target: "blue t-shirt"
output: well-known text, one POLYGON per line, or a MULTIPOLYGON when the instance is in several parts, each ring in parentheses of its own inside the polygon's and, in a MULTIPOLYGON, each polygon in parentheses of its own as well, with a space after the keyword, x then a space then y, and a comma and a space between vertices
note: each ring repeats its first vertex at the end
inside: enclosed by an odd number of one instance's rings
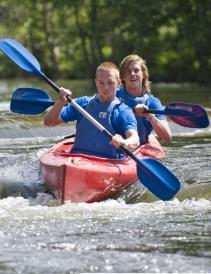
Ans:
MULTIPOLYGON (((141 102, 145 104, 149 109, 163 109, 163 107, 159 99, 149 94, 149 97, 145 100, 144 97, 136 97, 129 94, 126 89, 121 86, 117 89, 116 94, 116 96, 132 109, 135 108, 136 105, 141 102)), ((140 136, 141 143, 143 143, 147 140, 147 136, 153 131, 153 128, 151 124, 148 119, 144 118, 146 117, 137 116, 138 126, 139 138, 140 136), (145 128, 142 127, 144 126, 145 128)), ((166 116, 159 114, 154 115, 160 120, 164 120, 166 116)))
MULTIPOLYGON (((125 137, 125 132, 130 129, 134 129, 137 130, 137 122, 135 117, 132 111, 133 110, 123 103, 120 103, 122 104, 116 106, 112 112, 111 121, 112 126, 115 132, 125 137)), ((65 122, 73 121, 77 121, 77 125, 83 117, 83 115, 76 109, 70 104, 66 105, 68 106, 63 107, 63 108, 60 114, 61 119, 65 122)), ((84 96, 76 99, 75 98, 75 102, 79 105, 80 105, 84 110, 89 102, 93 97, 85 96, 84 96)))
MULTIPOLYGON (((137 98, 133 96, 128 93, 126 89, 125 89, 121 86, 117 89, 116 94, 116 96, 121 99, 123 100, 123 102, 131 108, 133 109, 135 106, 135 100, 132 99, 135 98, 133 99, 137 98)), ((149 95, 149 97, 147 100, 145 105, 150 109, 162 109, 164 108, 160 100, 152 95, 149 95)), ((155 115, 158 119, 163 120, 165 119, 165 116, 160 114, 155 114, 155 115)))

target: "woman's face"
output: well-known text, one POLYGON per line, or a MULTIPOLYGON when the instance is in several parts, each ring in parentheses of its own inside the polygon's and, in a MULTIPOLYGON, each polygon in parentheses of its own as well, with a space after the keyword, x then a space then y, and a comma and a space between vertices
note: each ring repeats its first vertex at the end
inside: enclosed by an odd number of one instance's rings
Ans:
POLYGON ((125 70, 122 81, 125 81, 125 86, 129 94, 136 96, 140 96, 141 95, 143 91, 142 91, 143 73, 141 69, 141 65, 140 61, 132 61, 125 70))

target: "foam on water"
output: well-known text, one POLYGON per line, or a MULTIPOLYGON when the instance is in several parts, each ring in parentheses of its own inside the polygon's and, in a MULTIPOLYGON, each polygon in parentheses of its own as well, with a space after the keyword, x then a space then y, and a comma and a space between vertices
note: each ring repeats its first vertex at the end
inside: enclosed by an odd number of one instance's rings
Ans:
POLYGON ((10 102, 0 102, 0 113, 3 112, 9 112, 10 110, 10 102))
POLYGON ((13 198, 0 199, 0 223, 1 227, 0 240, 2 254, 0 258, 7 274, 12 269, 19 273, 31 273, 31 268, 36 273, 76 273, 91 272, 116 273, 123 272, 133 273, 154 272, 159 273, 180 272, 208 272, 210 264, 208 248, 211 242, 209 237, 210 223, 207 219, 210 215, 211 201, 203 199, 197 200, 185 200, 181 202, 176 199, 169 202, 158 201, 151 203, 141 203, 130 205, 121 200, 109 200, 102 202, 90 204, 81 203, 75 204, 69 202, 61 206, 51 207, 44 205, 31 205, 30 201, 19 197, 13 198))
POLYGON ((170 201, 156 201, 149 203, 142 202, 134 204, 127 204, 123 199, 113 200, 109 199, 105 201, 87 204, 88 203, 72 203, 69 201, 61 205, 48 205, 52 199, 52 195, 41 193, 34 199, 25 199, 22 197, 8 197, 0 200, 0 219, 7 217, 8 219, 12 219, 14 214, 18 218, 22 218, 24 213, 24 218, 43 218, 52 216, 54 218, 61 218, 65 217, 72 219, 80 217, 90 217, 102 219, 106 216, 112 217, 117 220, 123 219, 129 217, 134 218, 139 217, 161 215, 185 212, 185 211, 195 213, 205 211, 210 211, 211 207, 211 201, 203 198, 197 199, 194 198, 181 201, 176 198, 170 201))

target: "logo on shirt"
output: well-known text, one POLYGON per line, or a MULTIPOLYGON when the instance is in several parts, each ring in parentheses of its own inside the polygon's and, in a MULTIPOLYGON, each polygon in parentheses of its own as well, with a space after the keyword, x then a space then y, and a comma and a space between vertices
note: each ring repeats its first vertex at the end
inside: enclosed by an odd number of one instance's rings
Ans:
POLYGON ((101 118, 105 119, 107 115, 107 112, 100 112, 99 114, 99 118, 101 118))

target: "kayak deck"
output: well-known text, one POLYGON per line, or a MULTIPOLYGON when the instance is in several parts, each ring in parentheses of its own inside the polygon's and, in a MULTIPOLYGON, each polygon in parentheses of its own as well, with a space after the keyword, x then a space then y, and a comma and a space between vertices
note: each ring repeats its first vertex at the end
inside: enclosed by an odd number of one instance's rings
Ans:
MULTIPOLYGON (((120 160, 103 158, 81 154, 71 154, 69 153, 74 143, 74 138, 70 138, 59 143, 43 154, 40 159, 41 167, 41 172, 44 178, 44 180, 50 192, 62 203, 65 201, 70 201, 75 203, 82 202, 86 202, 90 203, 104 200, 113 196, 118 193, 124 188, 137 181, 136 162, 129 157, 120 160)), ((164 158, 164 151, 160 144, 154 136, 150 134, 149 142, 143 145, 133 153, 138 157, 142 158, 147 157, 155 158, 160 160, 164 158)))

